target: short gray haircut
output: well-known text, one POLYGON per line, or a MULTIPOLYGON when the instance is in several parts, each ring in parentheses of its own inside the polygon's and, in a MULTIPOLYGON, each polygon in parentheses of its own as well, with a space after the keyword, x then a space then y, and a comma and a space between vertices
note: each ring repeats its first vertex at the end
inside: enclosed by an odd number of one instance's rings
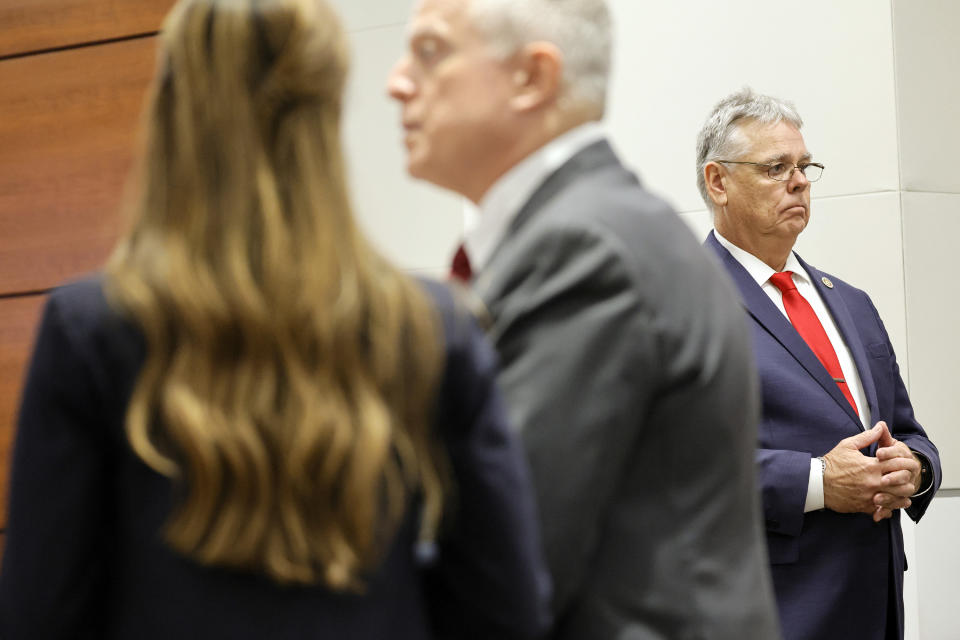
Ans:
POLYGON ((473 24, 498 58, 507 58, 529 43, 539 41, 551 42, 562 52, 564 60, 563 83, 563 97, 574 105, 598 109, 602 113, 605 107, 612 45, 611 20, 606 0, 470 0, 470 14, 473 24))
POLYGON ((704 167, 710 161, 735 158, 745 152, 745 142, 739 132, 741 121, 746 120, 763 124, 775 124, 784 120, 799 129, 803 126, 802 120, 794 105, 790 102, 766 95, 758 94, 748 87, 742 89, 724 98, 715 105, 699 133, 697 141, 697 184, 701 195, 709 210, 713 210, 713 203, 707 192, 704 175, 704 167))

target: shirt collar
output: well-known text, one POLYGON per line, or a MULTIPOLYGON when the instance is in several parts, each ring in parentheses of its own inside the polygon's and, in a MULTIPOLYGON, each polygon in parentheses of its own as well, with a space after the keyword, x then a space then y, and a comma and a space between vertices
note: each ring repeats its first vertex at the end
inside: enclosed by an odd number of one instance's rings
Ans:
MULTIPOLYGON (((735 245, 714 229, 715 236, 720 244, 730 252, 733 257, 737 260, 757 283, 761 287, 768 282, 771 276, 776 272, 768 265, 754 255, 735 245)), ((795 277, 809 283, 811 282, 810 278, 792 250, 786 261, 783 271, 792 271, 795 277)))
POLYGON ((506 233, 512 221, 540 185, 555 171, 577 153, 591 144, 605 137, 603 128, 598 122, 589 122, 572 129, 552 140, 514 166, 493 184, 481 200, 478 207, 468 207, 466 215, 466 227, 464 243, 474 274, 484 268, 506 233))

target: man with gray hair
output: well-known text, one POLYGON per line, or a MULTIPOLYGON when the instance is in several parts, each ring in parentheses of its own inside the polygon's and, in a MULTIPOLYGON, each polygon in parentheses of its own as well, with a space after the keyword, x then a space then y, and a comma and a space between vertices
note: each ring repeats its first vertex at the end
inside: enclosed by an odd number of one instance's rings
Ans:
POLYGON ((752 464, 758 401, 748 334, 731 286, 668 205, 647 192, 617 159, 598 122, 604 111, 610 52, 610 18, 603 0, 421 0, 411 21, 408 52, 395 66, 388 81, 390 94, 401 104, 409 173, 466 196, 479 207, 479 216, 456 255, 452 270, 485 305, 502 366, 500 380, 511 416, 526 444, 539 504, 546 554, 554 582, 555 639, 573 640, 710 638, 736 640, 778 637, 752 464))
POLYGON ((903 638, 903 573, 906 567, 899 518, 901 509, 918 522, 940 483, 939 453, 915 418, 888 336, 868 294, 805 263, 792 247, 809 220, 811 183, 820 178, 824 166, 813 161, 800 132, 802 122, 793 105, 746 89, 721 100, 708 118, 698 138, 698 186, 714 217, 714 228, 705 244, 716 252, 738 287, 750 321, 761 380, 763 402, 756 459, 760 481, 770 561, 784 637, 790 640, 853 638, 860 640, 890 640, 903 638))

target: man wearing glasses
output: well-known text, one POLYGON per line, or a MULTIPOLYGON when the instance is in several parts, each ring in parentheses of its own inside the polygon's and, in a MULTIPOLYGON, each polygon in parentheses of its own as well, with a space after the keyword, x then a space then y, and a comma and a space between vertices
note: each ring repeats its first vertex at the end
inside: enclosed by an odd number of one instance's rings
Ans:
POLYGON ((824 166, 813 161, 800 132, 802 121, 792 105, 745 89, 720 101, 708 118, 698 137, 698 187, 714 218, 714 228, 705 244, 716 252, 738 287, 751 325, 761 381, 763 405, 756 458, 762 496, 770 563, 785 640, 840 638, 886 640, 903 638, 903 573, 906 568, 899 517, 901 509, 918 522, 942 479, 938 453, 915 418, 888 335, 869 297, 862 291, 807 264, 791 249, 810 216, 810 185, 821 177, 824 166))

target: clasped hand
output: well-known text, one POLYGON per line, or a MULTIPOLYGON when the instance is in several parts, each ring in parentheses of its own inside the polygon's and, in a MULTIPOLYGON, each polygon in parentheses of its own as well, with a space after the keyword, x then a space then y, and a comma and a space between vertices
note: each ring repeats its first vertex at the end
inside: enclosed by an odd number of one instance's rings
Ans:
POLYGON ((911 503, 910 497, 917 492, 920 480, 920 462, 905 444, 893 438, 885 422, 880 421, 872 429, 840 441, 824 458, 826 465, 823 481, 825 508, 844 513, 860 512, 870 514, 876 522, 891 517, 894 510, 909 507, 911 503), (860 450, 878 443, 876 457, 864 456, 860 450))

